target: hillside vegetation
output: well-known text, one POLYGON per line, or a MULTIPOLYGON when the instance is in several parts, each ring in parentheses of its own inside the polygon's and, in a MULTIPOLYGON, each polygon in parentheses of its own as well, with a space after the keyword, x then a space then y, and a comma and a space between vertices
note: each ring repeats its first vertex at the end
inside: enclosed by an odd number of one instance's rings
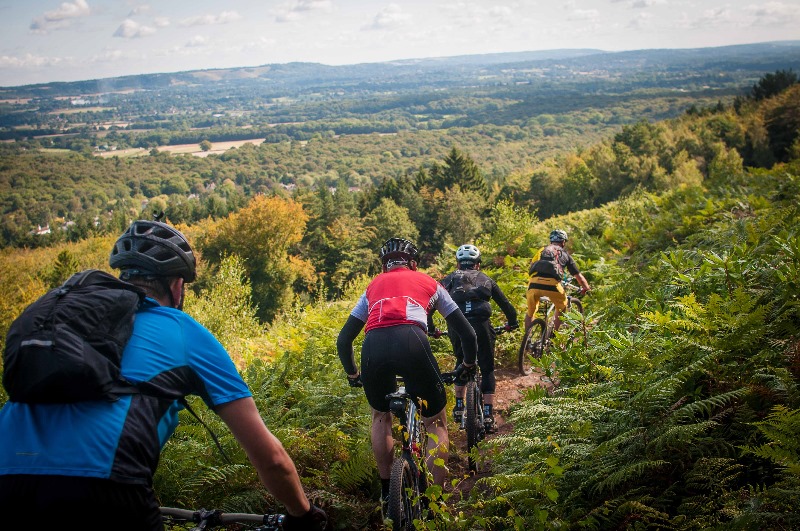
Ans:
MULTIPOLYGON (((233 214, 182 226, 202 254, 200 277, 185 309, 218 335, 240 367, 267 422, 294 457, 311 497, 330 512, 340 529, 378 529, 377 475, 368 442, 369 412, 361 390, 349 388, 335 352, 336 335, 376 265, 376 242, 394 233, 418 238, 426 252, 425 269, 436 277, 452 267, 452 245, 473 240, 485 255, 484 267, 522 311, 528 262, 554 226, 568 230, 571 250, 595 290, 585 301, 589 326, 587 343, 557 349, 541 360, 541 369, 559 381, 552 395, 534 387, 508 414, 514 432, 491 440, 483 449, 494 474, 479 481, 465 500, 433 489, 429 529, 792 529, 800 526, 797 502, 800 497, 800 305, 800 147, 798 137, 800 86, 792 82, 727 106, 695 109, 672 121, 632 124, 614 137, 547 160, 535 171, 521 172, 517 187, 492 188, 469 156, 454 148, 437 164, 361 195, 322 188, 292 197, 265 195, 246 202, 233 214)), ((187 415, 162 458, 155 485, 162 504, 263 511, 268 508, 253 469, 215 416, 197 405, 235 463, 225 464, 203 427, 187 415)), ((31 301, 75 271, 87 267, 105 268, 113 234, 34 249, 4 249, 0 255, 0 275, 7 289, 0 308, 0 332, 31 301)), ((519 338, 507 333, 499 338, 498 364, 511 367, 519 338)), ((452 364, 446 342, 434 342, 443 367, 452 364)), ((770 86, 769 76, 755 87, 770 86)))

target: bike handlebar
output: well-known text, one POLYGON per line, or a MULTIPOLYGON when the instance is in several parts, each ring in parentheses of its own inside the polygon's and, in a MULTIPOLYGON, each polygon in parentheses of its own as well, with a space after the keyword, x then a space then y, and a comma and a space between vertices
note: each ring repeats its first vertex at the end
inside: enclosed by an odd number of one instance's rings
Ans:
MULTIPOLYGON (((519 326, 513 327, 511 325, 505 324, 506 325, 497 326, 493 327, 495 334, 501 334, 507 332, 511 332, 515 330, 519 329, 519 326)), ((444 335, 448 334, 448 330, 441 330, 437 329, 432 333, 428 332, 428 336, 436 339, 444 335)))
POLYGON ((160 507, 161 515, 174 517, 184 520, 200 524, 205 528, 209 528, 231 523, 251 523, 263 525, 268 527, 260 528, 266 531, 278 531, 282 529, 286 518, 284 514, 262 514, 236 513, 226 513, 219 510, 205 510, 207 509, 194 510, 166 507, 160 507))

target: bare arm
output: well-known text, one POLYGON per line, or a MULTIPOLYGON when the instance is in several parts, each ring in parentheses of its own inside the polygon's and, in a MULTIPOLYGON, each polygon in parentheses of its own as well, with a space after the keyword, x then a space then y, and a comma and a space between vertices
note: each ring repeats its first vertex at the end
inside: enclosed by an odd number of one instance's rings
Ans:
POLYGON ((290 515, 300 517, 310 510, 310 503, 303 490, 299 476, 292 460, 279 440, 268 429, 262 419, 253 399, 249 397, 236 400, 219 406, 216 411, 229 428, 246 453, 250 461, 256 469, 263 484, 271 494, 283 504, 290 515))
POLYGON ((579 274, 574 275, 574 277, 578 282, 585 292, 591 290, 590 286, 589 286, 588 282, 582 273, 577 273, 579 274))

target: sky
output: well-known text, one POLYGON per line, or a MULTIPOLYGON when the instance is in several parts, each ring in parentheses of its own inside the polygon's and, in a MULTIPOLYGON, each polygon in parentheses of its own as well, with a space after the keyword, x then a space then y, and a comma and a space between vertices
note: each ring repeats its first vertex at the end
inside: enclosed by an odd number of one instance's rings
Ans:
POLYGON ((134 0, 0 0, 0 86, 96 79, 126 75, 262 65, 300 61, 336 65, 473 54, 583 48, 617 51, 662 48, 693 48, 800 39, 800 0, 393 0, 191 0, 138 1, 134 0))

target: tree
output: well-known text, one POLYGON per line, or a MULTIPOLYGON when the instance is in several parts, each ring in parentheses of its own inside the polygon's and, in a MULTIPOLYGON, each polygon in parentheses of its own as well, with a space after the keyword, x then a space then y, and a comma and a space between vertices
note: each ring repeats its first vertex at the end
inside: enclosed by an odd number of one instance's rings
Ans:
POLYGON ((439 217, 439 225, 445 236, 445 242, 456 245, 472 242, 477 236, 483 232, 483 214, 487 206, 485 198, 473 191, 463 191, 459 189, 452 189, 444 198, 439 217))
POLYGON ((200 149, 204 152, 206 152, 210 151, 213 146, 211 142, 210 141, 206 139, 199 143, 199 145, 200 149))
POLYGON ((365 223, 366 227, 372 227, 374 235, 370 243, 371 249, 375 250, 379 249, 386 240, 392 237, 406 238, 417 243, 419 236, 419 231, 409 216, 407 209, 400 206, 391 199, 383 198, 378 206, 374 209, 366 216, 365 223))
POLYGON ((758 81, 751 89, 751 98, 757 101, 765 99, 776 95, 798 82, 798 76, 790 69, 788 70, 779 70, 772 74, 767 74, 758 81))
POLYGON ((445 191, 457 186, 464 190, 474 191, 484 196, 488 196, 488 187, 484 178, 476 163, 466 154, 462 153, 454 146, 441 164, 435 164, 432 168, 430 174, 432 182, 438 190, 445 191))
POLYGON ((311 269, 308 263, 290 254, 291 248, 300 242, 309 217, 300 204, 290 199, 262 196, 255 197, 246 207, 214 224, 199 240, 198 245, 204 257, 215 265, 220 264, 225 256, 236 254, 241 258, 250 277, 254 301, 258 306, 258 317, 265 322, 269 322, 282 310, 287 308, 291 303, 293 295, 292 286, 300 276, 307 278, 311 269))

